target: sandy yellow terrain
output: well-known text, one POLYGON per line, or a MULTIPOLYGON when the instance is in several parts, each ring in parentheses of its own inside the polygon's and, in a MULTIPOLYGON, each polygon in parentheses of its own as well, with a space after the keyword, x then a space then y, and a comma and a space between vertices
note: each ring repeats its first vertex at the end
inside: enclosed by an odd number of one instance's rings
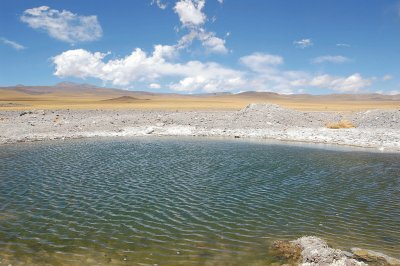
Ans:
POLYGON ((158 94, 142 92, 132 92, 120 90, 108 89, 102 89, 59 87, 24 87, 0 88, 0 110, 53 109, 142 109, 169 110, 239 110, 251 103, 272 103, 280 105, 284 107, 304 111, 359 111, 371 109, 400 109, 400 97, 394 96, 364 95, 359 96, 345 95, 328 95, 322 96, 300 95, 282 95, 271 93, 263 93, 225 94, 188 95, 170 94, 158 94))

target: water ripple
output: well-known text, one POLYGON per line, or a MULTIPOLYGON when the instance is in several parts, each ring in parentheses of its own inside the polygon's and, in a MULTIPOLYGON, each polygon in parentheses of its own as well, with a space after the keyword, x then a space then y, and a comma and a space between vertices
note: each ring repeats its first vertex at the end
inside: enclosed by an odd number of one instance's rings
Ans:
POLYGON ((337 247, 346 249, 355 246, 368 248, 397 256, 400 245, 400 156, 391 154, 371 154, 355 152, 343 152, 235 141, 156 139, 144 139, 130 140, 86 140, 3 146, 0 151, 0 262, 12 262, 16 265, 237 265, 249 264, 267 265, 275 259, 268 256, 268 247, 272 240, 284 238, 290 239, 309 234, 321 236, 337 247))

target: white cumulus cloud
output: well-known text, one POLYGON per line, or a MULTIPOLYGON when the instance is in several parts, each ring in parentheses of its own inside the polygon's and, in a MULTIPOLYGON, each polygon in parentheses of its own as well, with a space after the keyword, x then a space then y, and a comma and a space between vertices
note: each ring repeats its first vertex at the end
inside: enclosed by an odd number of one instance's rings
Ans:
POLYGON ((281 93, 291 93, 303 91, 307 89, 314 88, 327 89, 342 92, 356 92, 372 84, 372 79, 365 79, 358 73, 356 73, 346 77, 337 77, 326 74, 321 75, 319 74, 316 75, 305 71, 283 70, 280 66, 284 64, 284 60, 281 56, 259 53, 253 53, 253 54, 246 56, 240 58, 240 62, 252 71, 247 73, 248 87, 253 90, 264 91, 273 91, 281 93))
POLYGON ((147 82, 156 83, 155 81, 165 77, 174 77, 177 81, 168 85, 171 89, 179 91, 188 91, 201 90, 209 92, 228 90, 233 90, 244 84, 243 77, 244 74, 240 71, 228 68, 214 62, 189 61, 185 63, 175 63, 171 61, 161 52, 165 47, 161 45, 156 45, 152 54, 148 55, 139 48, 135 49, 131 54, 123 58, 105 61, 107 54, 98 52, 92 53, 83 49, 68 50, 52 58, 55 65, 55 75, 61 77, 97 78, 105 82, 110 82, 115 85, 126 86, 138 82, 147 82))
POLYGON ((387 91, 381 90, 377 90, 379 91, 375 91, 375 93, 386 95, 400 95, 400 90, 391 90, 387 91))
POLYGON ((228 51, 225 45, 225 40, 218 37, 216 37, 214 33, 208 33, 205 38, 202 38, 202 44, 206 49, 208 52, 219 53, 224 54, 228 52, 228 51))
POLYGON ((308 47, 313 46, 313 43, 311 39, 301 39, 303 40, 294 41, 293 43, 296 47, 301 48, 303 49, 308 47))
POLYGON ((192 44, 196 40, 200 41, 202 45, 208 53, 225 54, 229 52, 225 45, 226 41, 223 39, 217 36, 215 32, 208 31, 203 27, 207 19, 206 14, 202 11, 205 5, 205 0, 178 0, 174 8, 175 13, 177 13, 181 23, 183 29, 188 30, 188 33, 184 34, 178 42, 179 43, 175 46, 179 49, 186 48, 192 44))
POLYGON ((72 44, 89 41, 93 41, 99 39, 102 35, 102 29, 98 21, 97 16, 84 16, 78 15, 66 10, 59 11, 46 6, 43 6, 25 10, 21 16, 20 19, 34 29, 44 30, 46 32, 52 37, 59 40, 72 44))
POLYGON ((256 53, 238 59, 248 69, 239 70, 213 62, 190 61, 178 63, 171 59, 168 46, 156 45, 152 53, 147 55, 143 50, 137 48, 128 56, 121 58, 106 60, 108 53, 92 52, 82 49, 69 50, 52 58, 55 65, 55 75, 61 77, 95 78, 120 86, 126 86, 145 82, 157 90, 159 84, 165 79, 172 80, 165 87, 175 91, 186 92, 206 92, 252 90, 263 91, 273 91, 281 93, 292 93, 311 88, 319 88, 332 90, 340 92, 356 92, 372 84, 372 79, 365 79, 358 73, 345 77, 337 77, 326 74, 316 75, 302 71, 284 70, 280 69, 284 62, 282 57, 275 55, 256 53))
POLYGON ((152 0, 151 3, 151 5, 155 5, 159 7, 160 9, 165 10, 167 8, 167 4, 162 2, 162 0, 152 0))
POLYGON ((157 83, 151 83, 149 86, 150 88, 155 89, 160 89, 161 87, 161 85, 157 83))
POLYGON ((12 41, 6 38, 2 37, 1 36, 0 40, 2 43, 11 47, 16 50, 21 50, 26 49, 26 47, 14 41, 12 41))
POLYGON ((338 63, 336 64, 348 62, 350 61, 350 59, 344 56, 338 55, 334 56, 330 55, 324 55, 326 56, 321 56, 317 57, 312 60, 312 63, 318 64, 327 62, 330 63, 338 63))
POLYGON ((262 72, 266 69, 264 68, 269 68, 269 67, 283 64, 284 61, 282 57, 277 55, 266 54, 262 53, 253 53, 253 54, 246 56, 240 58, 240 62, 251 69, 252 70, 258 72, 262 72))
POLYGON ((339 92, 358 92, 361 88, 369 86, 372 84, 372 79, 364 79, 358 72, 347 77, 333 77, 329 75, 320 75, 315 77, 310 81, 310 85, 315 87, 332 89, 339 92))
POLYGON ((202 28, 195 28, 190 30, 190 32, 182 36, 177 45, 176 44, 177 49, 181 49, 189 47, 192 43, 196 40, 200 41, 202 45, 208 53, 214 53, 225 54, 229 52, 225 45, 225 40, 218 37, 216 35, 214 32, 210 32, 202 28))
MULTIPOLYGON (((304 71, 288 70, 284 69, 284 58, 278 55, 263 53, 253 53, 239 58, 240 69, 226 66, 213 61, 203 62, 195 60, 187 61, 180 61, 179 53, 196 41, 200 42, 207 52, 225 54, 229 52, 225 45, 225 39, 219 38, 215 32, 208 31, 205 26, 208 18, 203 11, 206 0, 178 0, 172 10, 178 15, 184 33, 175 45, 154 45, 152 53, 147 53, 139 48, 134 49, 130 54, 124 57, 110 59, 106 57, 111 53, 93 52, 82 49, 68 50, 52 58, 55 68, 54 75, 60 77, 93 78, 121 87, 145 85, 153 89, 168 88, 173 91, 186 92, 207 92, 230 91, 234 92, 250 90, 263 91, 272 91, 282 93, 292 93, 304 91, 311 88, 317 88, 345 92, 354 92, 370 85, 373 80, 364 78, 358 73, 347 76, 333 76, 326 74, 315 74, 304 71)), ((25 11, 32 17, 54 16, 42 13, 55 13, 59 18, 61 13, 70 11, 51 11, 47 6, 25 11)), ((304 39, 293 43, 300 48, 305 48, 312 45, 311 39, 304 39)), ((326 56, 317 60, 322 62, 343 61, 342 57, 326 56)), ((163 3, 161 1, 153 0, 152 4, 158 5, 163 3)), ((70 13, 75 20, 78 15, 70 13)))
POLYGON ((181 1, 177 1, 176 6, 175 4, 174 10, 178 15, 181 22, 184 26, 197 26, 201 25, 205 23, 207 16, 202 12, 202 8, 203 9, 205 4, 205 0, 179 0, 181 1))

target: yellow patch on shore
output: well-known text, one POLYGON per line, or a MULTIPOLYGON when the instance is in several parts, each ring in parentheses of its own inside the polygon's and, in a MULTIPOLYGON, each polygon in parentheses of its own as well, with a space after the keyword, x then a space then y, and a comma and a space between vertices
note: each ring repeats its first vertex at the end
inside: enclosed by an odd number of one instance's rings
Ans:
POLYGON ((347 120, 342 120, 338 122, 334 122, 328 123, 327 122, 326 127, 330 129, 341 129, 354 128, 355 126, 351 121, 347 120))

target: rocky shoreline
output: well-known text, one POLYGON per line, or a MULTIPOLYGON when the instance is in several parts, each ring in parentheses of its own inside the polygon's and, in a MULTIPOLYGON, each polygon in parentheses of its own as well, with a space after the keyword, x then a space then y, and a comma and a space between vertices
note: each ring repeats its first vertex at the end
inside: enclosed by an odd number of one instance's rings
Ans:
POLYGON ((0 111, 0 144, 33 141, 72 138, 102 137, 157 136, 198 136, 263 139, 298 142, 330 144, 369 148, 374 151, 393 152, 400 152, 400 110, 373 110, 355 113, 313 112, 301 112, 284 108, 273 104, 252 104, 239 111, 192 111, 124 110, 51 110, 11 111, 0 111), (343 120, 344 118, 354 124, 354 128, 333 129, 327 128, 327 124, 343 120))
POLYGON ((332 248, 323 240, 317 237, 311 236, 305 236, 292 241, 278 240, 274 242, 271 248, 271 254, 282 259, 290 265, 313 266, 321 265, 328 266, 362 266, 366 265, 375 266, 400 266, 400 260, 375 251, 357 248, 352 248, 350 252, 332 248))

